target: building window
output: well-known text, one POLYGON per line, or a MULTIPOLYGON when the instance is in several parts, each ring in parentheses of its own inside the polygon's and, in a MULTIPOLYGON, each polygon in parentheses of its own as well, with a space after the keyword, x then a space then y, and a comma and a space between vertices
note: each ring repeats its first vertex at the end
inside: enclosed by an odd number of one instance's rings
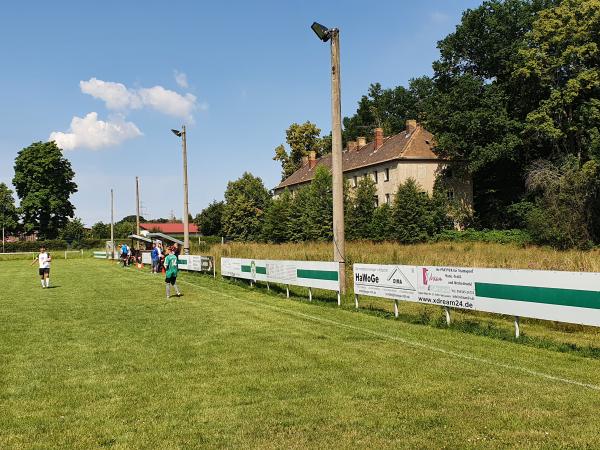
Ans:
POLYGON ((452 201, 453 199, 454 201, 454 191, 451 189, 450 188, 447 192, 447 196, 448 200, 452 201))
POLYGON ((384 182, 388 182, 389 180, 389 168, 386 168, 384 171, 384 182))
POLYGON ((373 170, 373 179, 375 183, 378 183, 378 173, 376 169, 374 172, 373 170))
POLYGON ((385 203, 389 205, 390 203, 390 194, 388 193, 386 194, 385 195, 385 203))
POLYGON ((355 174, 352 179, 352 183, 353 187, 357 187, 358 183, 357 177, 355 174))
POLYGON ((379 205, 379 200, 377 195, 375 195, 373 199, 374 199, 374 203, 375 207, 378 207, 379 205))

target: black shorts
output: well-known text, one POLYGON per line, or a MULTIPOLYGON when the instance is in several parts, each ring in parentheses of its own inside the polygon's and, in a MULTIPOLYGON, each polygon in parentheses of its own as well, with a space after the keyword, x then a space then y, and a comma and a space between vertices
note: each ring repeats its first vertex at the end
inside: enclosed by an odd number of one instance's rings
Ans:
POLYGON ((171 283, 169 284, 173 285, 177 282, 176 281, 177 276, 173 276, 169 277, 166 277, 165 279, 165 283, 171 283))
POLYGON ((39 268, 39 275, 41 276, 45 276, 43 275, 47 274, 49 275, 50 271, 50 268, 39 268))

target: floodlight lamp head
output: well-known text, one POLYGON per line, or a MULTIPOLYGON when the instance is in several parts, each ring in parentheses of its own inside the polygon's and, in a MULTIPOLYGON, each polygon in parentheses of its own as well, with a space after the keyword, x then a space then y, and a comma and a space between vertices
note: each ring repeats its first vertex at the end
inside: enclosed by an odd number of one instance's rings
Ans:
POLYGON ((180 137, 182 136, 182 132, 178 130, 172 129, 171 130, 176 136, 180 137))
POLYGON ((314 31, 318 38, 324 42, 326 42, 330 39, 331 35, 331 30, 324 26, 316 22, 313 22, 312 26, 311 24, 311 29, 314 31))

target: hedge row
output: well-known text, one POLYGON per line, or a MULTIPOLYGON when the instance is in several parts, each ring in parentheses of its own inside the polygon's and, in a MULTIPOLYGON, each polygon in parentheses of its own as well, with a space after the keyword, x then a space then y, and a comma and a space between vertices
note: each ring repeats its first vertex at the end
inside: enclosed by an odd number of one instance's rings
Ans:
POLYGON ((516 229, 508 230, 478 230, 468 229, 463 231, 453 230, 446 230, 435 236, 433 240, 437 242, 443 241, 458 242, 486 242, 504 244, 512 243, 519 245, 525 245, 533 243, 533 239, 529 232, 525 230, 516 229))
POLYGON ((36 251, 43 245, 50 250, 77 250, 81 249, 104 248, 106 241, 101 239, 84 239, 80 241, 69 243, 63 240, 30 241, 24 241, 5 243, 5 252, 9 253, 12 252, 29 252, 36 251))

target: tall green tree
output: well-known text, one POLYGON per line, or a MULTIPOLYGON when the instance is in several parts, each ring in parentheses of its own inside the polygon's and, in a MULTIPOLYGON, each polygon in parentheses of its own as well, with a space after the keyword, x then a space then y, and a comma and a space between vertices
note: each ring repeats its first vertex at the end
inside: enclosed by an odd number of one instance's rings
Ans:
POLYGON ((527 116, 526 131, 529 137, 552 149, 552 156, 576 155, 579 159, 585 161, 592 157, 600 157, 600 0, 563 0, 558 6, 541 11, 526 39, 524 47, 520 52, 515 74, 518 79, 536 85, 539 91, 545 93, 544 97, 527 116))
POLYGON ((19 220, 18 211, 15 204, 11 189, 4 183, 0 183, 0 228, 4 228, 6 233, 12 233, 17 231, 19 225, 18 220, 19 220))
POLYGON ((310 186, 303 186, 294 192, 289 212, 288 231, 289 240, 293 242, 301 242, 309 239, 308 231, 309 226, 307 210, 309 201, 311 195, 310 190, 310 186))
POLYGON ((271 201, 271 196, 260 178, 256 177, 246 171, 242 177, 235 181, 229 182, 225 194, 225 204, 223 212, 223 231, 225 235, 233 239, 243 241, 255 241, 260 240, 264 214, 271 201))
POLYGON ((203 236, 223 236, 223 215, 225 204, 222 200, 218 202, 215 200, 199 213, 194 220, 203 236))
POLYGON ((369 176, 361 178, 355 190, 354 194, 349 201, 348 213, 346 217, 346 235, 349 240, 362 239, 372 239, 374 236, 374 231, 372 226, 373 218, 376 207, 374 198, 377 193, 376 185, 373 179, 369 176))
POLYGON ((392 207, 387 204, 383 204, 374 210, 371 225, 371 238, 375 241, 380 241, 393 240, 395 237, 395 230, 392 211, 392 207))
POLYGON ((92 225, 91 230, 91 236, 96 239, 110 238, 110 224, 106 224, 100 221, 92 225))
POLYGON ((435 227, 436 221, 431 218, 434 213, 434 209, 431 200, 414 179, 410 178, 399 186, 394 199, 394 205, 392 213, 393 227, 393 237, 397 240, 404 243, 424 242, 435 233, 435 227))
POLYGON ((332 178, 331 171, 325 166, 320 165, 316 168, 315 175, 309 187, 309 196, 306 206, 307 224, 307 235, 308 239, 322 241, 331 240, 333 236, 333 209, 332 178))
POLYGON ((13 184, 20 200, 20 210, 26 232, 38 231, 40 238, 55 238, 58 234, 60 229, 65 226, 74 214, 74 207, 70 200, 70 196, 77 191, 77 186, 73 180, 75 175, 70 162, 63 156, 60 148, 53 142, 36 142, 20 151, 15 159, 13 184))
POLYGON ((367 95, 362 96, 358 103, 358 108, 354 116, 343 118, 344 130, 344 141, 354 140, 359 136, 365 136, 370 140, 374 128, 381 127, 386 135, 390 135, 398 133, 404 129, 406 119, 413 119, 418 117, 418 98, 413 90, 400 86, 388 89, 383 89, 380 83, 370 84, 367 95))
POLYGON ((315 151, 318 157, 323 154, 323 147, 330 148, 329 138, 320 138, 321 130, 313 123, 308 121, 302 124, 292 123, 286 131, 286 141, 289 147, 289 152, 283 144, 278 146, 275 150, 275 155, 273 159, 279 161, 282 166, 282 180, 288 177, 302 166, 302 157, 308 156, 310 151, 315 151))
POLYGON ((262 232, 263 240, 267 242, 278 243, 282 243, 289 240, 289 229, 290 213, 292 205, 292 198, 291 193, 286 189, 280 196, 272 201, 265 214, 262 232))
POLYGON ((60 231, 60 238, 70 243, 74 242, 78 242, 85 238, 85 228, 80 218, 74 218, 67 223, 60 231))

